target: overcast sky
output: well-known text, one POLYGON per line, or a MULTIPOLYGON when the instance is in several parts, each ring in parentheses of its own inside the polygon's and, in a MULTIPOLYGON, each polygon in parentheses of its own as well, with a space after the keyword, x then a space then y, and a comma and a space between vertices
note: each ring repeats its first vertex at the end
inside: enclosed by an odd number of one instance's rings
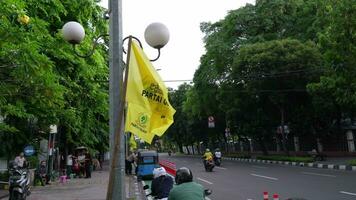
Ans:
MULTIPOLYGON (((247 3, 254 3, 256 0, 122 0, 123 8, 123 37, 133 35, 141 39, 145 51, 149 58, 155 58, 157 54, 155 50, 153 50, 145 43, 143 35, 146 27, 153 22, 160 22, 165 24, 168 28, 170 32, 170 40, 166 46, 161 51, 161 56, 159 60, 153 63, 155 67, 161 69, 159 73, 164 81, 174 80, 192 80, 195 72, 199 65, 199 60, 201 56, 205 51, 202 39, 203 35, 200 30, 200 22, 215 22, 221 20, 227 15, 228 11, 236 9, 243 6, 247 3)), ((166 82, 166 86, 176 88, 184 82, 166 82)), ((101 6, 107 7, 107 0, 102 0, 101 6)))

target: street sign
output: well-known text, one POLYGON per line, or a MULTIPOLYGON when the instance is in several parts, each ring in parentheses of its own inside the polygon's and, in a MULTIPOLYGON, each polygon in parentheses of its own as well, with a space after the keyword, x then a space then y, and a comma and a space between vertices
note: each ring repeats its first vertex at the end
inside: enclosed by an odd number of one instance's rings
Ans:
POLYGON ((24 148, 24 152, 25 156, 30 156, 34 155, 35 151, 34 147, 32 145, 28 145, 24 148))
POLYGON ((213 116, 209 116, 208 119, 208 127, 210 128, 214 128, 215 126, 215 121, 213 116))

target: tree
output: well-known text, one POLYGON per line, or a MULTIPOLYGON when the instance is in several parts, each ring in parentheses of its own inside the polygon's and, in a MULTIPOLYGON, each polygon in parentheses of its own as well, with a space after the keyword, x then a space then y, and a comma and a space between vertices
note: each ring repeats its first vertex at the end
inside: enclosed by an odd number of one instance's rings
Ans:
POLYGON ((87 59, 78 58, 73 52, 69 44, 65 43, 61 36, 60 29, 65 22, 72 20, 81 22, 86 29, 87 37, 82 46, 85 50, 91 48, 93 35, 107 32, 107 24, 103 18, 104 9, 98 6, 94 0, 86 0, 78 2, 53 0, 49 2, 44 0, 30 0, 25 2, 17 0, 5 0, 0 2, 0 16, 1 20, 0 31, 2 38, 0 42, 0 115, 3 119, 3 123, 0 123, 0 135, 1 141, 6 140, 8 146, 0 153, 5 154, 9 157, 16 152, 11 151, 10 147, 21 150, 25 144, 38 144, 39 138, 47 138, 50 124, 59 124, 60 147, 69 146, 84 145, 94 149, 104 150, 108 143, 108 100, 108 87, 105 82, 108 78, 107 56, 106 47, 98 47, 93 56, 87 59))
MULTIPOLYGON (((306 85, 311 81, 318 77, 316 73, 320 68, 321 57, 318 50, 315 45, 309 42, 304 44, 296 40, 284 39, 286 40, 277 40, 243 46, 236 57, 232 70, 232 75, 234 80, 245 80, 245 89, 248 91, 249 95, 256 96, 260 99, 266 98, 277 108, 275 113, 280 113, 280 125, 282 128, 282 133, 281 138, 284 151, 288 154, 284 129, 284 125, 287 125, 288 118, 292 119, 292 116, 288 117, 286 114, 296 109, 297 107, 302 106, 303 100, 308 97, 306 90, 306 85)), ((260 107, 267 113, 269 108, 260 107)))

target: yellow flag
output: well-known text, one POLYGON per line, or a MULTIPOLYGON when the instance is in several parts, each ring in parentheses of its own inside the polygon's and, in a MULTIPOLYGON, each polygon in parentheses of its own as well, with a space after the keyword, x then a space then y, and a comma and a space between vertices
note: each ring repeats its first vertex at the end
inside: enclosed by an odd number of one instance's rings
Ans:
POLYGON ((175 110, 168 101, 168 91, 157 72, 141 48, 135 42, 131 42, 131 48, 129 60, 128 78, 126 100, 128 104, 125 125, 125 131, 133 133, 146 142, 151 143, 154 135, 162 136, 173 122, 173 117, 175 110))

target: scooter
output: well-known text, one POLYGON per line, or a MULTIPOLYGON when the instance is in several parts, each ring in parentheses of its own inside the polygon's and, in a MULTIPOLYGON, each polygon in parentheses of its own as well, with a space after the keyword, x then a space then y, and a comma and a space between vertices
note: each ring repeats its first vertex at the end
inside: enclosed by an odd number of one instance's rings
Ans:
POLYGON ((29 166, 25 163, 23 168, 18 167, 14 162, 9 164, 11 165, 10 166, 9 170, 10 174, 9 181, 9 200, 26 200, 27 196, 31 195, 30 194, 30 181, 29 172, 27 168, 29 166))
POLYGON ((205 170, 208 172, 212 172, 212 171, 215 166, 213 159, 211 159, 204 161, 205 163, 205 170))
POLYGON ((215 157, 214 156, 214 161, 216 166, 220 166, 221 164, 221 158, 215 157))

